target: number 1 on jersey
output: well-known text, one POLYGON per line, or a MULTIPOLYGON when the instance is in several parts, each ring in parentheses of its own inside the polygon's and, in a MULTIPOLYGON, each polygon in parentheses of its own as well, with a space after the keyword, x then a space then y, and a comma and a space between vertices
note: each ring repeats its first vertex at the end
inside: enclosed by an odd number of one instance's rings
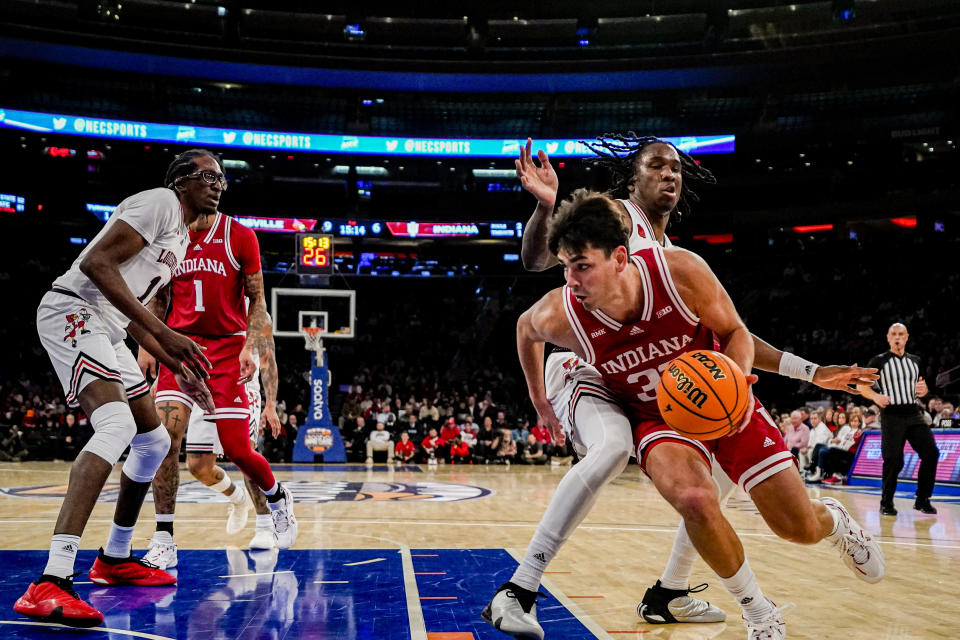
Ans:
POLYGON ((202 281, 198 280, 193 281, 196 297, 195 308, 194 310, 198 312, 204 312, 205 310, 203 303, 202 281))

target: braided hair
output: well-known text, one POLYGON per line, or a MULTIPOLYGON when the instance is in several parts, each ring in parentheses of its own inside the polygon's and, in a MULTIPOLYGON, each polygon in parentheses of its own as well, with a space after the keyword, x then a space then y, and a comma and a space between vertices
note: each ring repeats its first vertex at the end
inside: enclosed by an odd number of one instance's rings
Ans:
POLYGON ((215 160, 222 173, 224 170, 223 163, 218 155, 208 150, 199 148, 189 150, 181 153, 174 158, 169 165, 164 180, 164 185, 170 189, 174 189, 182 178, 195 172, 196 170, 196 159, 200 157, 207 156, 215 160))
POLYGON ((682 213, 689 213, 689 205, 700 200, 698 195, 688 184, 695 186, 716 183, 716 178, 709 170, 701 166, 689 155, 668 141, 652 136, 639 136, 630 130, 626 135, 611 133, 606 133, 590 142, 582 141, 597 157, 584 160, 590 165, 605 169, 612 175, 612 185, 607 193, 612 197, 622 199, 629 198, 628 188, 634 181, 636 173, 636 163, 646 147, 657 143, 668 144, 676 150, 680 159, 683 178, 683 186, 674 212, 678 219, 682 213))

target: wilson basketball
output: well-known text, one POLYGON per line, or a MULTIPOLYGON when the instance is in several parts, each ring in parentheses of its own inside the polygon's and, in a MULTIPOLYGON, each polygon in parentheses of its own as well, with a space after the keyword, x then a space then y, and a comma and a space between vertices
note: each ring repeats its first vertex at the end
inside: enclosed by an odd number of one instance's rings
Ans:
POLYGON ((663 372, 657 394, 657 401, 662 417, 669 426, 682 435, 699 440, 712 440, 726 435, 738 426, 742 420, 748 404, 748 391, 745 377, 738 365, 722 353, 708 350, 695 350, 683 354, 671 362, 663 372))

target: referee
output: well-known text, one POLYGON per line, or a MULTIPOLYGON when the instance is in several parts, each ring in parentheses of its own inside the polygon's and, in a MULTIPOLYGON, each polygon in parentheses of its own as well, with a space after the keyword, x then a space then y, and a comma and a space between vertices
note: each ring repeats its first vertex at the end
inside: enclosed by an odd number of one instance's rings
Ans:
POLYGON ((898 515, 893 503, 899 475, 904 465, 903 453, 905 442, 909 442, 920 458, 914 509, 929 514, 938 513, 929 501, 934 485, 939 453, 930 427, 925 422, 915 400, 928 394, 927 384, 919 374, 920 357, 905 352, 905 346, 909 336, 906 326, 900 323, 893 323, 886 334, 890 350, 872 358, 868 366, 879 369, 879 393, 875 387, 857 386, 862 395, 877 404, 882 410, 881 418, 883 468, 880 510, 882 515, 898 515))

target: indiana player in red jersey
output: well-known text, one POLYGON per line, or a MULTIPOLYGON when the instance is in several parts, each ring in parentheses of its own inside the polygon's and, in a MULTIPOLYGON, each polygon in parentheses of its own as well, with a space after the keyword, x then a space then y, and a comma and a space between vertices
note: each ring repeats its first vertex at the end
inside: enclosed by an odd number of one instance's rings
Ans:
MULTIPOLYGON (((206 353, 213 365, 208 383, 216 409, 204 415, 204 419, 215 422, 219 441, 225 455, 265 493, 273 517, 277 547, 284 549, 294 545, 297 533, 292 496, 275 478, 266 459, 250 446, 248 396, 244 385, 257 372, 252 352, 273 352, 272 336, 268 344, 263 344, 263 329, 270 324, 266 310, 258 241, 253 232, 222 213, 216 212, 198 219, 190 229, 190 240, 185 257, 171 280, 168 293, 172 305, 166 320, 169 326, 190 336, 207 349, 206 353), (250 299, 248 316, 246 298, 250 299)), ((155 506, 157 513, 157 532, 151 544, 164 547, 163 560, 168 568, 176 565, 176 548, 172 539, 175 502, 179 479, 177 456, 190 418, 192 401, 175 387, 169 369, 160 366, 156 396, 157 408, 171 436, 172 446, 154 481, 155 506)), ((208 486, 231 484, 223 490, 245 514, 250 501, 242 483, 231 483, 220 468, 213 465, 213 448, 191 467, 208 486)), ((265 385, 275 384, 276 371, 274 367, 260 373, 265 385)), ((139 364, 146 369, 152 366, 148 353, 142 353, 139 364)), ((162 299, 152 308, 161 317, 165 310, 162 299)), ((264 414, 276 421, 275 407, 267 406, 264 414)))
POLYGON ((720 510, 710 470, 711 453, 725 472, 747 492, 772 530, 786 540, 809 545, 825 538, 839 548, 845 564, 861 579, 874 583, 884 576, 884 560, 879 548, 835 499, 809 500, 780 434, 764 409, 752 399, 738 434, 705 443, 682 437, 664 424, 656 407, 656 390, 660 371, 678 354, 697 348, 713 348, 716 337, 723 351, 740 365, 752 384, 753 341, 722 286, 705 263, 691 252, 654 246, 629 255, 627 234, 615 202, 602 195, 581 191, 562 205, 549 226, 549 245, 563 266, 568 286, 552 291, 522 315, 518 324, 518 348, 533 404, 542 415, 554 411, 546 397, 542 374, 544 340, 570 349, 600 372, 605 386, 624 404, 634 425, 634 442, 639 463, 661 493, 682 516, 694 546, 742 606, 750 638, 785 638, 785 626, 779 612, 761 593, 745 559, 740 541, 720 510))
MULTIPOLYGON (((485 619, 501 618, 500 630, 524 637, 543 637, 532 606, 543 574, 552 559, 593 506, 602 487, 622 472, 633 450, 630 424, 619 404, 606 390, 600 373, 568 351, 555 351, 546 360, 544 374, 547 395, 557 412, 542 418, 550 428, 570 434, 581 461, 560 482, 522 559, 510 581, 500 587, 485 612, 485 619)), ((715 181, 711 173, 672 145, 652 137, 606 136, 594 146, 602 167, 612 172, 620 215, 629 232, 629 250, 633 252, 650 245, 672 246, 664 231, 673 211, 688 210, 687 201, 697 199, 687 183, 698 185, 715 181)), ((697 555, 681 522, 667 564, 659 580, 644 595, 637 612, 649 623, 712 622, 725 620, 724 611, 690 594, 689 581, 697 555)), ((526 269, 541 271, 558 263, 546 244, 546 225, 553 214, 559 182, 545 151, 538 152, 539 166, 534 163, 529 139, 516 164, 523 187, 537 198, 537 206, 523 234, 522 258, 526 269)), ((853 391, 850 386, 871 378, 871 370, 844 366, 818 366, 788 353, 780 352, 754 335, 757 368, 811 381, 822 388, 853 391)), ((723 504, 736 487, 715 463, 713 468, 723 504)))

